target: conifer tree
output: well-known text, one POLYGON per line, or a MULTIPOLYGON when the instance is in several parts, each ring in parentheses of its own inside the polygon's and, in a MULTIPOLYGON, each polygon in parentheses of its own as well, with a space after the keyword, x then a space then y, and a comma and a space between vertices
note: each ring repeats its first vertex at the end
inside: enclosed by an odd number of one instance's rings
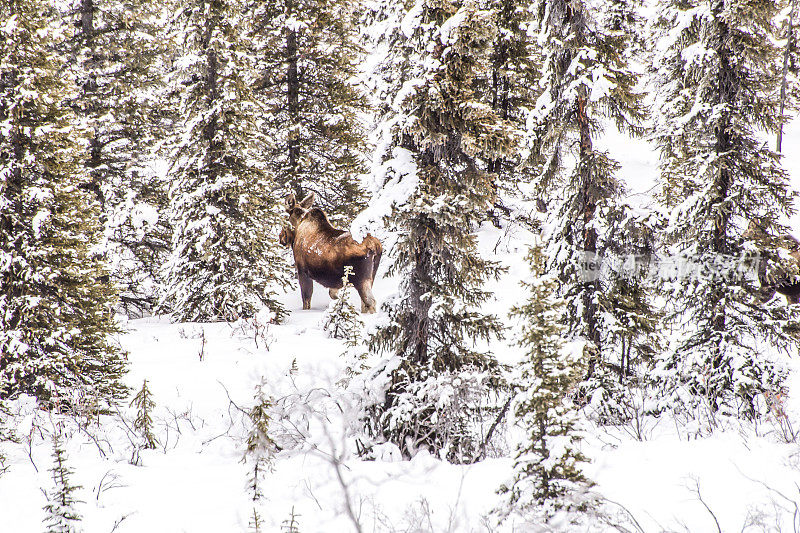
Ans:
POLYGON ((357 310, 348 299, 352 285, 349 280, 352 275, 353 269, 349 265, 344 267, 344 275, 342 279, 343 286, 339 291, 336 299, 332 301, 324 317, 323 327, 332 338, 345 340, 348 347, 356 347, 359 343, 364 325, 357 310))
MULTIPOLYGON (((778 156, 761 141, 760 132, 775 133, 779 120, 779 51, 773 42, 776 2, 699 0, 687 1, 660 0, 656 33, 659 44, 652 61, 657 95, 654 111, 656 141, 661 153, 661 199, 672 212, 666 237, 673 253, 690 266, 697 275, 680 277, 668 288, 670 297, 669 318, 684 333, 675 347, 660 363, 661 382, 670 394, 665 406, 691 405, 702 398, 712 411, 758 416, 758 398, 766 391, 778 390, 783 372, 756 344, 765 339, 784 349, 797 343, 785 330, 797 320, 797 309, 776 303, 761 305, 752 279, 733 268, 754 248, 742 239, 742 230, 756 220, 761 230, 773 238, 788 231, 780 222, 793 212, 788 176, 780 166, 778 156)), ((776 255, 767 243, 767 254, 776 255)))
POLYGON ((50 469, 54 485, 51 491, 47 494, 48 502, 44 507, 46 514, 44 523, 47 533, 73 533, 79 530, 79 524, 81 517, 76 508, 79 501, 75 499, 74 492, 82 487, 72 484, 71 478, 74 472, 67 464, 67 456, 63 446, 61 432, 58 428, 53 435, 53 465, 50 469))
POLYGON ((343 340, 346 348, 341 355, 345 362, 344 377, 337 383, 345 388, 352 377, 362 372, 368 368, 366 362, 368 351, 365 345, 364 323, 361 319, 357 310, 348 299, 352 285, 349 281, 352 274, 352 267, 344 266, 343 286, 336 298, 331 303, 324 316, 323 323, 324 328, 332 338, 343 340))
POLYGON ((281 527, 282 529, 281 533, 300 533, 299 524, 299 515, 295 513, 294 506, 291 511, 289 519, 284 520, 281 527))
POLYGON ((238 0, 205 0, 185 3, 178 19, 181 24, 182 59, 171 82, 180 100, 178 110, 184 121, 173 139, 172 187, 170 191, 171 219, 173 225, 172 254, 167 265, 166 280, 167 285, 164 303, 179 320, 233 320, 254 315, 262 306, 267 306, 279 320, 286 314, 284 308, 276 299, 276 291, 289 283, 289 271, 276 239, 282 200, 275 195, 273 176, 263 163, 263 155, 272 149, 272 140, 264 130, 261 118, 266 111, 251 90, 255 77, 255 65, 250 51, 253 45, 246 37, 251 23, 244 3, 238 0))
POLYGON ((137 409, 136 417, 133 423, 133 429, 139 433, 143 440, 143 448, 148 449, 156 449, 158 441, 155 435, 153 426, 152 413, 155 408, 155 404, 148 386, 146 378, 141 389, 135 396, 131 402, 131 406, 137 409))
POLYGON ((644 29, 643 18, 637 9, 642 3, 629 0, 609 0, 604 7, 607 28, 610 33, 616 33, 624 41, 623 45, 628 46, 624 57, 628 60, 642 53, 645 43, 643 28, 644 29))
POLYGON ((486 393, 486 380, 494 376, 497 365, 491 354, 480 350, 476 344, 499 336, 501 327, 496 317, 481 313, 477 308, 491 296, 482 285, 502 272, 496 263, 483 259, 477 251, 474 231, 488 208, 491 177, 477 165, 477 156, 496 157, 513 147, 513 128, 483 102, 474 87, 477 78, 485 75, 489 62, 487 47, 496 38, 490 12, 477 9, 473 2, 419 0, 406 15, 406 41, 396 40, 390 53, 410 56, 405 62, 409 70, 401 74, 407 81, 394 96, 394 153, 403 150, 414 163, 418 184, 408 200, 394 209, 391 225, 400 230, 389 273, 401 276, 400 296, 386 305, 390 322, 379 329, 369 343, 374 351, 386 351, 396 356, 397 369, 392 370, 385 403, 377 407, 371 431, 398 445, 407 456, 424 446, 455 461, 469 460, 476 440, 470 426, 479 396, 486 393))
POLYGON ((100 405, 121 399, 127 392, 120 379, 125 370, 124 354, 108 338, 118 331, 110 309, 116 301, 113 289, 101 280, 107 278, 106 268, 91 252, 100 240, 97 204, 86 189, 91 180, 84 169, 86 129, 78 125, 74 112, 65 103, 75 99, 77 88, 64 74, 65 62, 59 51, 69 36, 59 24, 50 4, 39 0, 15 0, 0 4, 0 135, 0 349, 0 398, 20 393, 34 394, 44 405, 57 401, 73 404, 82 396, 95 398, 100 405))
POLYGON ((654 303, 660 287, 655 259, 656 231, 665 226, 658 211, 642 213, 621 201, 617 209, 604 211, 606 222, 600 279, 603 291, 599 296, 600 308, 603 313, 602 352, 591 346, 587 350, 588 364, 594 364, 593 372, 581 384, 581 394, 586 395, 596 420, 601 423, 624 422, 630 414, 628 408, 632 399, 631 394, 649 386, 649 374, 655 363, 655 357, 664 347, 663 312, 654 303))
POLYGON ((249 530, 253 533, 261 533, 263 523, 260 515, 254 506, 250 519, 249 524, 249 530))
MULTIPOLYGON (((497 33, 491 54, 491 66, 487 81, 487 100, 498 115, 511 123, 519 130, 525 130, 527 110, 533 108, 538 97, 539 71, 537 67, 538 49, 530 35, 535 29, 535 2, 531 0, 492 0, 486 3, 495 14, 497 33)), ((501 157, 490 158, 487 162, 487 170, 497 177, 492 185, 497 196, 493 200, 493 222, 498 225, 501 210, 506 215, 510 214, 509 208, 504 205, 501 191, 506 190, 511 194, 517 193, 520 183, 534 182, 536 166, 528 163, 531 155, 525 149, 523 145, 501 157)))
MULTIPOLYGON (((0 400, 0 445, 6 442, 15 442, 15 436, 13 432, 13 429, 8 426, 9 414, 7 406, 5 401, 0 400)), ((0 449, 0 476, 6 472, 8 468, 6 464, 6 457, 0 449)))
POLYGON ((259 4, 255 12, 256 24, 253 39, 258 55, 259 79, 255 88, 257 96, 266 110, 260 132, 275 140, 264 152, 268 169, 274 173, 281 194, 294 193, 300 198, 311 192, 315 193, 319 205, 333 221, 348 221, 364 207, 359 175, 365 173, 364 156, 365 144, 360 115, 366 111, 366 100, 355 80, 359 63, 365 54, 358 44, 358 29, 356 25, 361 8, 360 1, 346 0, 278 0, 259 4))
POLYGON ((798 0, 784 0, 779 4, 783 9, 784 16, 781 24, 778 28, 778 37, 785 40, 782 49, 782 64, 780 94, 780 121, 777 128, 776 145, 776 152, 782 153, 783 127, 788 119, 787 112, 797 110, 800 103, 800 80, 798 80, 798 71, 800 71, 800 48, 797 33, 800 20, 799 4, 798 0))
POLYGON ((512 485, 501 487, 501 491, 508 494, 508 503, 500 512, 505 517, 511 512, 538 513, 546 520, 559 510, 576 511, 584 510, 590 501, 584 494, 591 484, 582 473, 580 464, 588 460, 577 450, 581 439, 576 427, 577 409, 567 397, 581 380, 584 371, 581 353, 577 356, 567 351, 562 340, 564 328, 559 322, 566 306, 564 300, 555 296, 558 286, 556 275, 547 273, 546 259, 541 248, 535 245, 528 256, 533 276, 532 280, 524 283, 529 292, 527 303, 512 310, 512 314, 523 320, 519 343, 526 351, 525 360, 519 365, 514 385, 519 392, 516 400, 515 415, 525 429, 527 436, 516 452, 512 485))
MULTIPOLYGON (((269 435, 270 411, 273 405, 272 399, 266 396, 259 385, 255 396, 256 402, 249 412, 249 418, 252 425, 248 433, 243 461, 252 460, 252 469, 248 481, 248 487, 251 493, 254 504, 263 498, 262 479, 271 466, 276 447, 275 443, 269 435)), ((254 521, 256 525, 260 522, 260 517, 254 507, 254 521)))
POLYGON ((154 176, 151 168, 155 154, 154 146, 165 125, 160 115, 161 74, 170 55, 168 35, 160 30, 165 4, 157 5, 150 0, 78 0, 76 30, 70 42, 70 55, 75 59, 74 70, 79 91, 72 105, 81 121, 87 125, 88 157, 83 161, 92 180, 84 186, 93 192, 99 204, 104 231, 104 250, 111 267, 111 280, 121 287, 121 302, 126 310, 140 312, 150 311, 155 303, 161 265, 169 248, 170 229, 166 217, 166 184, 160 177, 154 176))
MULTIPOLYGON (((529 116, 528 129, 528 150, 539 170, 538 186, 547 197, 560 199, 548 245, 548 256, 552 258, 551 268, 559 273, 560 288, 567 301, 568 336, 588 340, 587 380, 583 387, 588 394, 605 385, 611 376, 607 371, 609 359, 617 350, 614 332, 622 327, 618 322, 620 311, 614 307, 622 302, 621 286, 612 284, 602 269, 604 263, 637 251, 622 244, 635 239, 627 233, 647 235, 653 229, 647 220, 637 216, 622 200, 625 188, 616 176, 619 166, 609 153, 595 147, 593 140, 602 130, 602 121, 610 121, 621 131, 636 135, 642 132, 640 124, 644 116, 640 95, 634 89, 636 78, 627 63, 628 39, 631 28, 621 21, 616 10, 602 11, 595 5, 581 1, 539 0, 536 4, 540 66, 539 96, 529 116)), ((643 304, 634 311, 644 316, 651 311, 643 294, 627 300, 643 304)))

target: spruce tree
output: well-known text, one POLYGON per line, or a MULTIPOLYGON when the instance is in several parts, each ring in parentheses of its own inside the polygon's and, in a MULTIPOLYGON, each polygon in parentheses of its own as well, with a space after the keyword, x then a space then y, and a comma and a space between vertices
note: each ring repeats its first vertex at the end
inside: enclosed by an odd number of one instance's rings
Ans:
MULTIPOLYGON (((765 234, 775 237, 788 231, 780 222, 794 212, 787 173, 781 168, 778 155, 761 142, 761 132, 774 133, 779 123, 780 52, 773 40, 777 3, 749 0, 660 0, 655 37, 660 40, 652 62, 657 95, 654 111, 656 141, 661 153, 661 199, 671 212, 666 238, 672 252, 698 275, 680 277, 667 287, 670 298, 669 319, 683 332, 675 348, 660 362, 661 383, 669 394, 664 406, 692 406, 702 398, 712 412, 740 413, 750 417, 758 415, 759 396, 780 389, 783 372, 757 345, 766 338, 781 350, 797 345, 786 329, 796 327, 797 309, 774 301, 762 306, 752 277, 734 269, 755 246, 741 238, 743 229, 756 220, 765 234)), ((777 239, 773 239, 765 253, 776 257, 777 239)))
MULTIPOLYGON (((609 278, 605 268, 638 251, 638 247, 623 245, 652 238, 653 227, 648 219, 640 217, 623 200, 625 189, 616 176, 620 165, 606 152, 596 147, 593 140, 602 132, 603 122, 610 122, 621 131, 634 135, 642 133, 640 124, 644 117, 640 94, 635 91, 636 77, 627 63, 628 41, 633 30, 617 10, 602 11, 597 5, 581 1, 539 0, 536 5, 539 51, 539 95, 529 116, 527 149, 539 171, 537 186, 547 198, 559 200, 548 240, 547 254, 551 259, 550 269, 559 272, 560 290, 568 302, 564 317, 570 338, 581 338, 589 343, 586 381, 582 387, 587 395, 609 386, 611 357, 616 358, 620 339, 614 332, 626 327, 618 321, 624 310, 616 306, 637 303, 636 314, 647 315, 651 310, 645 294, 625 296, 619 291, 622 287, 609 278)), ((638 290, 638 284, 629 284, 626 290, 638 290)))
POLYGON ((353 348, 359 344, 364 325, 356 308, 349 301, 350 290, 352 286, 349 280, 353 271, 350 265, 344 267, 344 275, 342 279, 343 286, 339 291, 336 299, 332 301, 324 316, 323 327, 328 333, 330 337, 337 339, 343 339, 348 347, 353 348))
MULTIPOLYGON (((272 459, 276 449, 275 443, 269 434, 270 419, 270 410, 273 405, 272 399, 266 396, 259 385, 255 396, 256 402, 248 414, 251 426, 247 436, 245 453, 242 461, 252 460, 252 469, 248 481, 248 487, 251 493, 254 505, 263 498, 262 479, 266 472, 271 469, 272 459)), ((256 524, 260 522, 260 518, 254 507, 254 517, 256 524)))
MULTIPOLYGON (((17 442, 12 428, 9 426, 8 422, 10 418, 8 408, 5 401, 0 400, 0 447, 3 443, 10 442, 17 442)), ((9 469, 6 463, 6 457, 0 449, 0 477, 9 469)))
POLYGON ((777 29, 778 37, 786 41, 782 46, 782 64, 780 94, 780 121, 777 128, 776 143, 776 152, 782 153, 783 125, 789 120, 788 111, 796 111, 800 102, 800 81, 798 77, 800 53, 797 33, 800 20, 800 3, 796 0, 784 0, 779 4, 783 9, 783 16, 780 25, 777 29))
POLYGON ((160 19, 167 4, 155 4, 149 0, 79 0, 77 7, 76 30, 70 42, 70 54, 74 59, 73 69, 79 89, 72 106, 83 123, 87 125, 88 157, 83 161, 92 180, 84 186, 93 192, 100 206, 105 241, 102 249, 111 265, 111 280, 121 288, 121 302, 127 311, 140 314, 152 310, 155 303, 161 265, 169 249, 170 230, 166 216, 166 183, 151 170, 154 163, 154 146, 161 136, 164 123, 160 104, 161 74, 170 55, 168 34, 162 31, 160 19))
POLYGON ((102 406, 126 396, 126 389, 120 380, 125 370, 125 355, 109 340, 118 330, 111 311, 116 300, 103 263, 91 252, 100 240, 98 207, 87 187, 91 182, 84 165, 87 132, 66 103, 75 99, 78 89, 64 73, 65 61, 59 51, 68 37, 50 4, 39 0, 13 0, 0 4, 0 18, 3 22, 0 43, 0 214, 0 398, 22 393, 35 395, 44 405, 62 402, 73 405, 91 396, 102 406))
POLYGON ((479 415, 477 403, 486 393, 487 381, 496 377, 497 363, 491 354, 478 348, 479 343, 498 337, 502 328, 496 317, 477 310, 491 295, 482 287, 487 279, 496 278, 502 271, 497 264, 483 259, 477 251, 475 230, 488 208, 492 177, 478 166, 477 156, 494 157, 504 154, 513 146, 513 128, 481 101, 474 84, 489 69, 488 45, 496 38, 491 13, 477 8, 474 2, 419 0, 405 18, 405 39, 396 39, 390 50, 409 69, 399 75, 407 80, 395 95, 388 96, 394 101, 393 153, 404 151, 413 162, 418 184, 408 200, 394 209, 390 222, 399 232, 388 274, 401 276, 400 295, 385 306, 390 320, 370 339, 371 350, 393 353, 396 363, 386 368, 390 382, 385 403, 375 408, 371 430, 379 437, 397 444, 406 456, 423 447, 455 461, 470 460, 476 443, 472 422, 479 415))
POLYGON ((262 485, 264 475, 271 469, 272 459, 276 449, 275 443, 269 435, 269 427, 271 418, 269 412, 273 405, 272 399, 266 396, 259 385, 255 396, 256 402, 248 414, 250 421, 252 425, 247 435, 246 448, 243 461, 252 460, 252 467, 247 482, 253 504, 253 509, 249 524, 250 530, 255 533, 261 532, 263 525, 262 518, 258 511, 257 506, 264 496, 262 485))
POLYGON ((299 515, 295 513, 294 507, 293 507, 290 514, 290 517, 282 522, 281 529, 281 533, 300 533, 299 522, 299 515))
POLYGON ((53 435, 53 464, 50 470, 54 485, 47 495, 48 503, 43 507, 46 514, 44 523, 47 533, 73 533, 79 530, 79 524, 81 517, 76 508, 79 501, 75 499, 74 492, 82 487, 72 484, 71 478, 74 472, 67 464, 67 456, 63 445, 61 432, 58 428, 53 435))
MULTIPOLYGON (((539 95, 539 71, 537 67, 538 51, 535 41, 529 35, 535 30, 536 18, 534 7, 535 2, 531 0, 491 0, 485 4, 495 13, 497 35, 492 46, 491 59, 491 69, 487 72, 486 97, 492 108, 503 119, 510 122, 519 130, 524 130, 527 119, 527 110, 533 108, 539 95)), ((499 225, 501 218, 510 216, 511 211, 502 197, 505 190, 508 195, 519 194, 520 185, 529 183, 535 180, 536 166, 530 164, 531 154, 522 145, 502 156, 487 159, 487 170, 495 176, 492 186, 494 192, 492 217, 495 224, 499 225)))
POLYGON ((179 99, 178 108, 183 121, 173 139, 172 187, 170 191, 171 219, 174 230, 171 256, 167 265, 165 304, 179 320, 231 320, 252 316, 264 305, 273 311, 279 321, 285 314, 285 309, 276 299, 276 291, 289 283, 289 271, 277 241, 281 204, 272 175, 264 163, 264 155, 272 149, 272 140, 264 130, 261 117, 268 113, 253 93, 256 73, 251 41, 247 38, 252 20, 246 16, 248 7, 240 0, 204 0, 200 2, 186 2, 177 18, 182 46, 180 59, 171 83, 179 99))
POLYGON ((146 378, 143 382, 142 387, 132 400, 130 405, 136 408, 137 413, 133 423, 133 427, 134 431, 138 431, 143 441, 143 448, 148 449, 156 449, 158 441, 155 435, 153 426, 152 413, 155 408, 155 404, 148 386, 146 378))
POLYGON ((513 481, 510 486, 501 486, 501 492, 508 494, 508 503, 500 510, 503 517, 513 512, 529 515, 532 511, 546 520, 559 510, 576 511, 584 510, 590 502, 585 493, 591 484, 582 473, 580 464, 587 461, 578 448, 581 439, 576 427, 578 409, 567 397, 581 380, 584 371, 582 354, 574 355, 565 348, 562 338, 566 329, 558 322, 566 306, 564 300, 556 296, 559 281, 553 273, 548 274, 547 261, 540 246, 534 246, 528 256, 534 278, 524 284, 529 293, 527 302, 513 309, 511 314, 523 320, 519 343, 526 351, 525 359, 517 368, 513 384, 519 392, 515 404, 516 418, 525 429, 526 437, 515 453, 513 481))
POLYGON ((602 291, 599 295, 599 307, 602 312, 602 352, 594 345, 587 347, 588 364, 593 365, 593 372, 583 380, 580 387, 581 395, 585 395, 596 421, 603 423, 625 423, 630 415, 631 395, 648 387, 656 356, 664 347, 663 312, 655 303, 659 288, 657 257, 655 253, 657 233, 665 224, 657 210, 643 213, 623 202, 619 202, 618 208, 604 210, 605 226, 599 275, 602 291))
POLYGON ((275 141, 265 149, 263 156, 282 194, 293 193, 302 198, 309 192, 315 193, 317 202, 333 221, 348 221, 364 207, 359 175, 365 173, 364 156, 365 144, 360 115, 366 111, 366 99, 355 81, 359 63, 365 54, 358 44, 358 22, 361 6, 358 0, 277 0, 258 4, 256 8, 253 42, 258 55, 259 78, 255 86, 255 94, 266 110, 260 132, 275 141))
POLYGON ((261 533, 263 524, 262 519, 256 508, 254 507, 250 518, 248 526, 251 533, 261 533))

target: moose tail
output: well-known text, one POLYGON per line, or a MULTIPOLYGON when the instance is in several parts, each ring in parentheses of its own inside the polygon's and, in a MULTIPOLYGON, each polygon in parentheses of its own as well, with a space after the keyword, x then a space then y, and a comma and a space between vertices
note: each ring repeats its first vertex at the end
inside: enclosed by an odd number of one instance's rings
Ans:
POLYGON ((380 241, 369 233, 368 232, 363 242, 366 247, 368 255, 372 258, 373 267, 372 272, 372 279, 374 280, 378 269, 382 254, 382 247, 380 241))

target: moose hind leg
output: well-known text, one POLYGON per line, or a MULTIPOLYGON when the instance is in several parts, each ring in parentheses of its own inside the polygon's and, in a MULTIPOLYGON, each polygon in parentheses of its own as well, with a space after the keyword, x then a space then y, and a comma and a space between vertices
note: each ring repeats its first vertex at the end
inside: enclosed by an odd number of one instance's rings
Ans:
POLYGON ((768 302, 773 298, 777 291, 774 287, 766 286, 762 286, 759 292, 760 303, 764 304, 768 302))
POLYGON ((311 310, 311 300, 313 292, 313 283, 312 279, 308 276, 304 274, 298 274, 298 278, 300 286, 301 292, 301 296, 304 310, 311 310))
POLYGON ((361 312, 367 314, 375 313, 377 311, 376 306, 376 301, 372 292, 372 286, 371 282, 365 282, 356 287, 362 302, 362 307, 361 312))

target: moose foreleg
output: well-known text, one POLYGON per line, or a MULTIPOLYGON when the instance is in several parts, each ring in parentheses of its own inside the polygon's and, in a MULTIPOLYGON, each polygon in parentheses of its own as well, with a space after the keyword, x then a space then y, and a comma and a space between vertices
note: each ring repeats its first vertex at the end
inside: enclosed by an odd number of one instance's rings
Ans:
POLYGON ((306 275, 308 274, 298 272, 298 279, 300 286, 302 302, 303 302, 303 310, 311 310, 311 302, 313 291, 313 282, 310 276, 306 275))
POLYGON ((339 289, 330 288, 329 291, 329 295, 332 300, 334 300, 338 299, 339 291, 339 289))

